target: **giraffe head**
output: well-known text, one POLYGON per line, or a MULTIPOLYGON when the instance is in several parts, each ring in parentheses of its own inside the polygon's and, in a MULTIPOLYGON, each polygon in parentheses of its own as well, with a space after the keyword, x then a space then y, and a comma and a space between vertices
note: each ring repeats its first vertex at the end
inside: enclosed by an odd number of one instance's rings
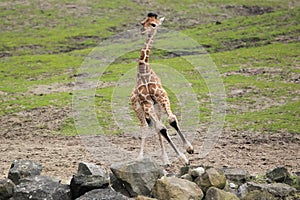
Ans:
POLYGON ((158 19, 156 13, 148 13, 147 17, 141 22, 142 26, 143 26, 141 30, 142 34, 149 33, 153 33, 157 30, 158 26, 160 26, 164 20, 164 17, 158 19))

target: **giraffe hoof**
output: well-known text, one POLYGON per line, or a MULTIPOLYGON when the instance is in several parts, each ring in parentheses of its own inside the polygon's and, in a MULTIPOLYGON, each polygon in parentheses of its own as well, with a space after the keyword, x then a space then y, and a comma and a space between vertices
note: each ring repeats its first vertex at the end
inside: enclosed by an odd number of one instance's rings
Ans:
POLYGON ((187 161, 189 162, 184 165, 187 167, 191 166, 190 165, 190 161, 187 161))
POLYGON ((189 154, 193 154, 194 153, 194 149, 193 146, 189 146, 186 150, 189 154))

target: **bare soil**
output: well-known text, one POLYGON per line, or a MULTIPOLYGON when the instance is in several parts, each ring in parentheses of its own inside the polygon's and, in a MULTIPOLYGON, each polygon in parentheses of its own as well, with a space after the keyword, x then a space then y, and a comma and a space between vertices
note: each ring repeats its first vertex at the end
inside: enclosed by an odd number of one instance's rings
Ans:
MULTIPOLYGON (((127 157, 134 160, 139 151, 140 140, 128 134, 113 136, 90 136, 88 138, 76 136, 63 136, 55 134, 59 131, 59 126, 63 120, 71 114, 70 108, 63 108, 45 107, 27 111, 23 111, 16 114, 3 116, 0 119, 1 128, 0 131, 0 166, 1 178, 7 177, 12 161, 16 159, 28 159, 40 162, 43 166, 43 174, 62 179, 63 183, 68 183, 77 170, 78 162, 91 162, 108 167, 112 162, 123 161, 124 157, 120 152, 127 152, 127 157)), ((191 155, 186 154, 190 160, 192 165, 200 165, 220 167, 234 167, 246 169, 253 175, 262 174, 268 170, 278 166, 286 166, 292 172, 300 172, 300 136, 296 134, 284 133, 269 134, 248 132, 241 132, 225 128, 215 146, 206 158, 200 158, 200 148, 203 143, 206 130, 206 125, 201 125, 198 133, 192 142, 195 149, 195 154, 191 155)), ((145 156, 154 156, 153 159, 158 159, 158 156, 152 152, 160 152, 160 147, 157 135, 151 137, 147 138, 145 152, 145 156)), ((172 165, 165 169, 171 172, 178 172, 180 167, 184 165, 174 156, 174 154, 167 143, 169 153, 172 165)), ((172 139, 179 144, 178 135, 172 134, 172 139)))

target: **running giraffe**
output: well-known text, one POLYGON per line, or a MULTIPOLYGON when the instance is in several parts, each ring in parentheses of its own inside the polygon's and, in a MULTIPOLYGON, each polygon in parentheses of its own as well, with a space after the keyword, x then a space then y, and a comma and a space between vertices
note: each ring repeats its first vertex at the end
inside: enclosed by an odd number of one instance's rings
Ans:
POLYGON ((158 19, 156 13, 148 13, 147 17, 141 22, 143 26, 141 30, 142 34, 146 34, 147 36, 146 42, 141 51, 138 63, 136 83, 130 98, 133 108, 141 124, 142 139, 140 152, 138 158, 143 158, 143 154, 146 134, 149 130, 147 127, 153 123, 156 131, 158 132, 160 142, 162 150, 162 160, 164 165, 170 164, 163 142, 163 137, 167 140, 181 160, 186 164, 189 164, 189 161, 183 153, 179 151, 179 150, 168 135, 167 129, 161 121, 161 112, 165 111, 168 117, 168 122, 178 133, 182 140, 187 152, 191 154, 195 151, 190 143, 181 132, 176 116, 172 112, 170 106, 170 101, 166 92, 163 88, 160 79, 151 68, 149 64, 149 56, 154 37, 157 32, 157 28, 161 25, 165 18, 158 19))

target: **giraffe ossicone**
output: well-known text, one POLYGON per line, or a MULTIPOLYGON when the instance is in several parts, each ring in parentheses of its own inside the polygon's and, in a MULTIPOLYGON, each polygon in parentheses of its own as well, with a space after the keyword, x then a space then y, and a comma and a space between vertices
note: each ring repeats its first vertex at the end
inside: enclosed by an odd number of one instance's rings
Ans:
POLYGON ((164 147, 163 138, 165 138, 179 157, 185 164, 189 164, 189 161, 183 153, 178 149, 169 136, 167 129, 160 119, 163 111, 167 114, 169 123, 178 133, 185 147, 187 152, 191 154, 194 153, 194 148, 181 131, 177 118, 172 112, 170 105, 170 101, 167 93, 162 86, 160 78, 156 74, 150 66, 149 61, 149 57, 155 35, 159 26, 162 24, 165 18, 158 18, 157 14, 153 13, 148 13, 147 17, 141 22, 142 26, 141 33, 147 35, 146 41, 141 51, 138 63, 137 71, 136 84, 133 90, 130 98, 134 111, 140 122, 142 139, 140 152, 138 158, 143 158, 143 154, 146 135, 150 129, 148 127, 152 122, 158 134, 160 143, 162 150, 162 158, 163 164, 170 164, 169 160, 164 147))

